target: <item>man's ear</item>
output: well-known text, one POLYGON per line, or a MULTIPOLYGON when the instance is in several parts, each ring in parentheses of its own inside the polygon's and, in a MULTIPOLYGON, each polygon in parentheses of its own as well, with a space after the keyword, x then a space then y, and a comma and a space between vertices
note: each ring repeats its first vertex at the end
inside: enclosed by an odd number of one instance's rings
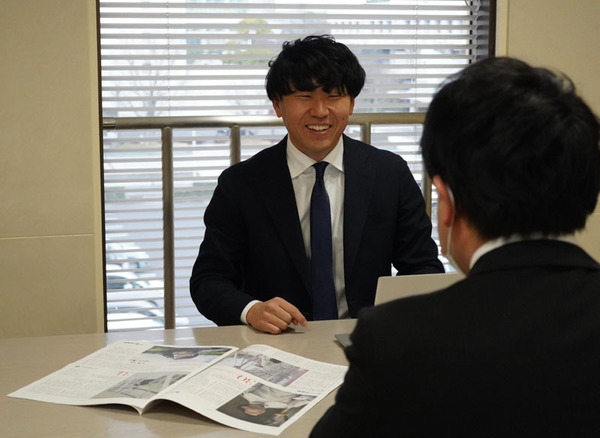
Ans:
POLYGON ((433 184, 437 190, 438 198, 437 214, 438 218, 438 222, 442 223, 445 227, 451 227, 453 219, 455 215, 455 206, 448 187, 440 177, 436 175, 433 178, 433 184))
POLYGON ((281 113, 280 102, 277 98, 277 100, 273 100, 272 103, 274 109, 277 116, 277 117, 281 118, 281 113))

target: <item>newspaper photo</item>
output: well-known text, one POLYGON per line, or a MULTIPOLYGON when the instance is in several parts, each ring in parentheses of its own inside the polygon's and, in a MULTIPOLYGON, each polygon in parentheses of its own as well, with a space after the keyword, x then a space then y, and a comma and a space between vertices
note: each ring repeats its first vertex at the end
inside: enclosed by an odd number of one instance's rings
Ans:
POLYGON ((172 346, 133 341, 118 341, 8 395, 14 397, 62 404, 81 405, 120 404, 132 406, 141 414, 162 400, 170 400, 230 427, 258 433, 278 435, 314 405, 342 383, 347 367, 312 360, 264 345, 255 345, 240 349, 228 346, 172 346))

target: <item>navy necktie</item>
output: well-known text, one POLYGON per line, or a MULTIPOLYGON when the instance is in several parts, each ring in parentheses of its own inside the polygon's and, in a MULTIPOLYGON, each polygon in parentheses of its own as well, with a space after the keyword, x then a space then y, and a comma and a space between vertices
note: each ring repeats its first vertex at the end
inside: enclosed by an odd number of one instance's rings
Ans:
POLYGON ((338 319, 336 294, 334 284, 332 257, 332 242, 331 215, 329 199, 325 186, 323 176, 326 168, 329 163, 325 162, 318 162, 313 165, 316 171, 316 177, 311 197, 310 214, 311 244, 311 287, 313 306, 313 320, 338 319))

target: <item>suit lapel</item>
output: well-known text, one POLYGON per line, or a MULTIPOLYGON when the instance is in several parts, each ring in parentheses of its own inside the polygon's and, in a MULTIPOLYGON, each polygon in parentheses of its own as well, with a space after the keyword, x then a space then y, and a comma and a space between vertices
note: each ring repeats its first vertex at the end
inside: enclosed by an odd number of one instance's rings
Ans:
POLYGON ((273 147, 273 153, 263 163, 262 174, 258 184, 259 192, 268 215, 274 225, 274 231, 279 238, 289 254, 293 264, 301 275, 307 291, 309 291, 309 267, 303 240, 295 197, 287 163, 286 153, 287 137, 273 147))
POLYGON ((365 147, 360 147, 358 142, 344 135, 344 168, 345 182, 344 205, 344 269, 346 273, 351 272, 354 268, 362 234, 365 225, 375 180, 375 170, 367 165, 369 150, 365 147))

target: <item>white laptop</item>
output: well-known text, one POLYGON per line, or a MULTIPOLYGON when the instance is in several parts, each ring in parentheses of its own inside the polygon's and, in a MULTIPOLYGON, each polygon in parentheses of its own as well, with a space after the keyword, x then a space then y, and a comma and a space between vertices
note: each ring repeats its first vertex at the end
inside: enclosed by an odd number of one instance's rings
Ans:
MULTIPOLYGON (((381 304, 395 299, 428 293, 443 289, 464 278, 464 274, 456 271, 451 273, 429 274, 394 276, 384 276, 379 278, 376 291, 375 301, 375 305, 381 304)), ((336 341, 343 347, 351 346, 350 334, 335 334, 336 341)))
POLYGON ((447 287, 463 278, 464 274, 456 271, 451 273, 428 274, 414 275, 392 276, 384 276, 379 278, 376 291, 375 300, 375 305, 381 304, 389 301, 405 297, 433 292, 447 287))

